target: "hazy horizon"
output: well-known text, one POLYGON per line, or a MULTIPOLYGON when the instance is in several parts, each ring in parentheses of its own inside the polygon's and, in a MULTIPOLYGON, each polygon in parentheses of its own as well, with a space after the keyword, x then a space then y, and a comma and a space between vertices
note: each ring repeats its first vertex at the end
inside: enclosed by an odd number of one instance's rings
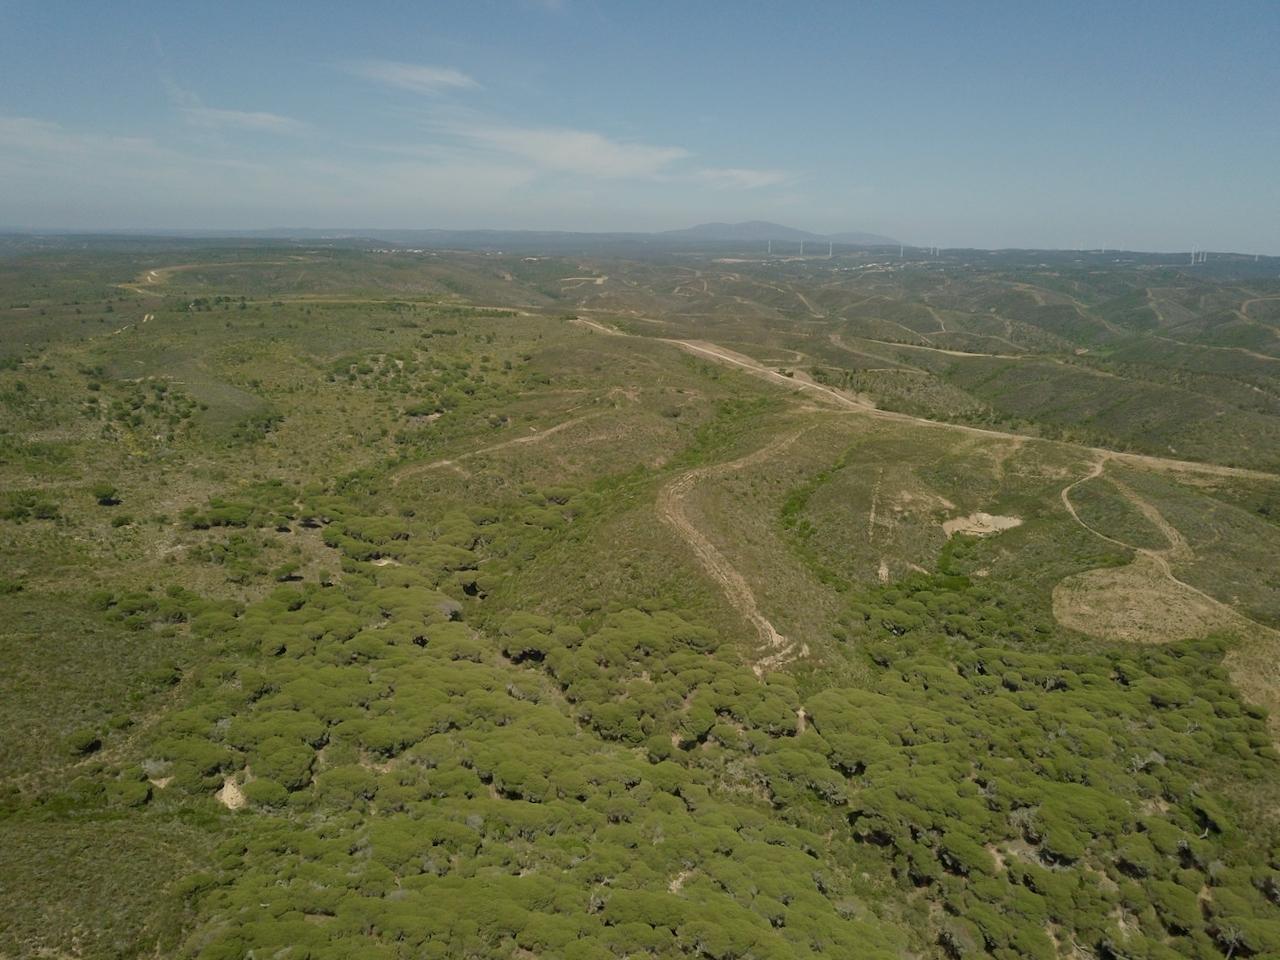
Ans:
POLYGON ((996 3, 977 10, 938 4, 857 9, 818 3, 796 11, 749 5, 733 12, 661 4, 641 10, 582 0, 488 3, 442 13, 412 8, 381 19, 353 9, 230 4, 195 12, 142 1, 122 11, 13 1, 0 4, 0 179, 0 229, 88 232, 415 229, 652 232, 712 221, 768 220, 820 233, 863 231, 952 248, 1185 250, 1192 247, 1280 255, 1280 189, 1272 170, 1280 133, 1270 117, 1280 74, 1271 52, 1280 33, 1280 7, 1255 1, 1223 4, 1211 18, 1192 4, 1085 5, 1051 10, 996 3))
MULTIPOLYGON (((0 223, 0 236, 86 236, 151 238, 171 240, 259 239, 263 241, 309 239, 298 234, 324 234, 316 239, 358 239, 364 236, 375 240, 378 233, 425 233, 560 234, 568 236, 624 236, 653 237, 668 232, 677 232, 695 224, 647 230, 632 229, 568 230, 527 227, 515 228, 448 226, 430 227, 328 226, 310 227, 277 225, 253 228, 206 228, 195 226, 165 228, 121 227, 102 227, 96 228, 11 226, 0 223)), ((1201 247, 1166 248, 1016 246, 938 245, 942 252, 973 250, 982 252, 1026 251, 1031 252, 1103 254, 1185 255, 1193 249, 1199 252, 1228 256, 1276 258, 1280 255, 1250 251, 1201 247)), ((926 249, 932 245, 894 238, 894 243, 901 243, 908 251, 926 249)), ((765 241, 727 241, 704 241, 726 247, 738 242, 744 246, 765 241)), ((854 244, 846 242, 846 246, 888 246, 892 244, 854 244)), ((791 224, 775 224, 782 227, 804 230, 808 228, 791 224)), ((781 239, 774 242, 784 244, 791 241, 781 239)), ((774 252, 784 256, 785 248, 774 252)))

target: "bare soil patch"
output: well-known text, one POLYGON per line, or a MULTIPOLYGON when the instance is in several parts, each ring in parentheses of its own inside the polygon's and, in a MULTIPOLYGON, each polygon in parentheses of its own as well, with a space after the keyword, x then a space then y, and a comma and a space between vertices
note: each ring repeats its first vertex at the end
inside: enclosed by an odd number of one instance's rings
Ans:
POLYGON ((1122 567, 1092 569, 1066 578, 1055 586, 1053 593, 1053 615, 1064 626, 1098 638, 1145 643, 1166 643, 1190 637, 1201 637, 1215 630, 1232 627, 1236 619, 1220 605, 1166 575, 1156 559, 1147 555, 1139 555, 1133 562, 1122 567))
POLYGON ((236 810, 243 808, 246 804, 247 800, 233 776, 229 776, 224 779, 223 787, 215 794, 216 799, 228 809, 236 810))
POLYGON ((1020 517, 1014 516, 994 515, 979 511, 963 517, 952 518, 943 522, 942 526, 948 537, 961 533, 983 536, 997 533, 1020 526, 1023 522, 1020 517))

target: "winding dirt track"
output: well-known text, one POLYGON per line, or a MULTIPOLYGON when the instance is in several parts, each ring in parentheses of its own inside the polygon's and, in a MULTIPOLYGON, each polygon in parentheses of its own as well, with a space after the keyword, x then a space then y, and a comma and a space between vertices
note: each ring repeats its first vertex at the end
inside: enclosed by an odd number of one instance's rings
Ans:
MULTIPOLYGON (((1274 652, 1280 632, 1258 622, 1175 576, 1171 562, 1195 558, 1187 539, 1150 504, 1125 484, 1117 483, 1117 489, 1166 536, 1169 546, 1163 549, 1139 548, 1116 539, 1088 525, 1076 510, 1069 495, 1074 488, 1101 475, 1108 463, 1127 464, 1165 472, 1280 481, 1279 475, 1263 471, 1082 446, 1059 441, 1037 440, 1093 455, 1095 459, 1087 474, 1066 485, 1061 492, 1062 504, 1075 521, 1089 532, 1119 546, 1136 551, 1176 587, 1200 599, 1249 635, 1264 637, 1269 643, 1248 643, 1229 652, 1226 662, 1233 678, 1249 698, 1272 708, 1270 727, 1274 741, 1280 745, 1280 698, 1276 693, 1280 672, 1274 652)), ((703 565, 724 590, 732 603, 755 625, 763 641, 776 652, 757 661, 752 668, 759 674, 809 652, 802 645, 799 651, 760 613, 746 581, 685 515, 681 501, 697 481, 718 471, 739 469, 746 464, 776 454, 798 437, 802 431, 787 435, 738 461, 688 472, 669 484, 659 496, 659 514, 689 542, 703 565)), ((662 342, 743 370, 796 391, 808 391, 844 410, 883 419, 1026 443, 1027 435, 932 420, 878 409, 837 390, 816 383, 789 378, 752 359, 709 343, 665 338, 662 342)), ((610 336, 631 336, 591 320, 578 318, 577 322, 610 336)))
POLYGON ((706 479, 734 472, 779 454, 813 427, 806 427, 780 436, 764 446, 736 460, 692 469, 678 476, 660 490, 656 503, 657 515, 688 543, 706 573, 719 585, 730 604, 756 628, 766 654, 752 665, 757 675, 808 653, 807 645, 794 643, 782 635, 760 611, 753 590, 742 575, 690 518, 685 508, 685 500, 698 483, 706 479))
POLYGON ((1060 493, 1062 503, 1077 524, 1099 538, 1150 559, 1165 577, 1179 588, 1196 595, 1224 614, 1231 621, 1251 628, 1275 633, 1270 628, 1241 614, 1231 606, 1177 577, 1170 562, 1188 562, 1195 559, 1194 552, 1181 532, 1164 518, 1157 508, 1116 477, 1108 478, 1125 499, 1129 501, 1166 539, 1168 546, 1162 549, 1140 547, 1109 536, 1086 522, 1077 512, 1070 498, 1070 491, 1079 486, 1102 475, 1109 457, 1105 456, 1095 461, 1087 474, 1064 487, 1060 493))
MULTIPOLYGON (((1214 613, 1221 624, 1227 624, 1239 630, 1244 637, 1255 636, 1266 641, 1237 646, 1228 654, 1226 662, 1235 682, 1248 697, 1271 708, 1269 726, 1275 743, 1280 744, 1280 698, 1277 694, 1280 672, 1277 668, 1276 646, 1280 641, 1280 631, 1249 617, 1230 605, 1179 578, 1173 570, 1173 562, 1187 563, 1195 559, 1195 552, 1180 531, 1163 516, 1157 508, 1122 481, 1113 476, 1107 477, 1118 491, 1162 533, 1169 545, 1162 549, 1145 548, 1126 543, 1091 526, 1077 512, 1069 496, 1073 489, 1103 474, 1107 462, 1115 457, 1100 456, 1092 465, 1088 473, 1061 489, 1061 500, 1067 511, 1080 526, 1101 539, 1135 552, 1137 558, 1130 567, 1136 567, 1144 561, 1149 562, 1154 572, 1168 580, 1172 586, 1214 613)), ((1172 595, 1167 602, 1171 608, 1179 606, 1172 595)))
POLYGON ((1280 296, 1263 296, 1245 300, 1238 309, 1238 312, 1247 319, 1252 319, 1248 313, 1248 309, 1253 303, 1280 300, 1280 296))
POLYGON ((538 432, 506 440, 496 444, 463 453, 452 459, 443 459, 420 464, 407 465, 392 475, 391 481, 392 487, 399 486, 407 477, 441 468, 450 468, 465 475, 466 471, 458 465, 458 461, 480 456, 514 446, 538 443, 572 426, 601 416, 608 412, 603 410, 563 421, 538 432))
POLYGON ((276 266, 297 264, 300 259, 305 262, 312 262, 305 258, 295 258, 288 260, 264 261, 222 261, 181 264, 150 269, 135 281, 128 283, 118 283, 116 286, 141 295, 150 296, 163 296, 150 287, 167 282, 173 273, 202 268, 272 265, 276 266))
POLYGON ((1017 360, 1040 359, 1053 361, 1053 358, 1026 353, 1018 354, 1004 354, 973 352, 908 343, 902 343, 866 337, 856 338, 868 342, 905 349, 924 351, 951 356, 966 358, 986 358, 1010 360, 1017 360))
MULTIPOLYGON (((810 381, 786 376, 746 356, 708 342, 665 338, 634 337, 671 344, 696 355, 706 357, 744 370, 754 375, 792 389, 813 392, 845 409, 881 419, 961 432, 971 435, 1023 441, 1034 439, 1038 442, 1054 444, 1092 453, 1102 458, 1164 471, 1214 476, 1280 481, 1280 475, 1261 470, 1112 450, 1099 447, 1087 447, 1060 441, 1029 438, 1024 434, 934 420, 904 413, 879 409, 840 390, 810 381)), ((577 317, 576 322, 608 335, 630 337, 634 336, 585 318, 577 317)))
POLYGON ((1280 362, 1280 356, 1268 355, 1242 347, 1207 344, 1201 344, 1179 340, 1156 334, 1148 334, 1153 339, 1175 344, 1181 347, 1203 350, 1231 352, 1238 353, 1260 360, 1272 362, 1280 362))

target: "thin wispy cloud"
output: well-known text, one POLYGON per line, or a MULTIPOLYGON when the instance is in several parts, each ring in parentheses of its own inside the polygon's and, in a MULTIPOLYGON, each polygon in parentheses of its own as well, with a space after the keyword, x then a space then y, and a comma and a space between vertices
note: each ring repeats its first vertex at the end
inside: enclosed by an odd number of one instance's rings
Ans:
POLYGON ((426 95, 438 95, 453 90, 477 88, 481 85, 472 77, 454 68, 394 61, 373 59, 346 62, 343 67, 348 73, 392 87, 426 95))
MULTIPOLYGON (((683 147, 617 139, 594 131, 561 127, 511 124, 458 108, 439 108, 430 122, 431 129, 465 148, 524 161, 537 170, 603 180, 685 180, 706 184, 717 189, 755 190, 788 182, 792 177, 784 171, 738 167, 692 167, 693 152, 683 147)), ((473 77, 455 68, 386 60, 357 60, 342 65, 347 72, 382 85, 431 96, 480 87, 473 77)), ((419 145, 419 149, 440 149, 440 144, 419 145)))
POLYGON ((653 177, 668 169, 671 165, 690 156, 684 148, 619 141, 594 132, 559 128, 520 127, 493 123, 450 124, 446 129, 451 134, 474 145, 521 158, 544 170, 608 179, 653 177))
POLYGON ((276 133, 296 133, 306 129, 308 125, 301 121, 274 113, 259 111, 245 111, 198 106, 181 108, 181 112, 186 121, 195 126, 214 128, 232 128, 252 131, 276 133))
POLYGON ((181 142, 105 134, 69 127, 50 120, 17 115, 0 115, 0 181, 12 188, 0 208, 0 225, 25 222, 67 226, 171 223, 175 216, 210 226, 239 226, 256 211, 276 211, 287 218, 302 210, 321 211, 318 217, 350 223, 378 222, 411 227, 433 222, 467 223, 481 217, 497 226, 540 174, 531 165, 510 159, 449 155, 352 160, 308 153, 291 155, 286 162, 246 157, 241 148, 216 142, 182 146, 181 142), (33 205, 24 198, 55 193, 58 202, 33 205), (119 204, 128 205, 122 220, 119 204))
POLYGON ((0 144, 10 156, 24 155, 38 157, 44 160, 60 157, 66 158, 97 155, 160 156, 164 153, 153 140, 147 138, 106 135, 73 131, 53 121, 21 116, 0 116, 0 144))
POLYGON ((694 165, 695 153, 683 147, 620 140, 592 131, 554 127, 529 127, 479 119, 438 122, 437 129, 473 149, 501 154, 525 161, 544 171, 605 180, 657 180, 669 182, 688 181, 704 184, 716 189, 758 190, 791 182, 795 178, 784 170, 737 167, 705 167, 694 165))
POLYGON ((190 125, 207 129, 233 129, 280 134, 299 133, 310 126, 302 121, 271 112, 208 107, 197 94, 180 86, 171 79, 162 75, 161 80, 169 100, 184 120, 190 125))

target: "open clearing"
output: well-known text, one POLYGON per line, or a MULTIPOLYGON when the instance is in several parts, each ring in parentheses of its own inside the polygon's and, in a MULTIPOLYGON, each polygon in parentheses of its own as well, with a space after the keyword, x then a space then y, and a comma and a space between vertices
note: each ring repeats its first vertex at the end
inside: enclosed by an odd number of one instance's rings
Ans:
POLYGON ((979 511, 967 516, 948 519, 941 525, 948 536, 961 533, 979 536, 985 536, 1020 526, 1022 522, 1021 518, 1014 516, 999 516, 979 511))
POLYGON ((1167 576, 1154 558, 1142 556, 1131 563, 1117 568, 1090 570, 1065 579, 1053 589, 1053 613, 1062 625, 1098 638, 1143 643, 1166 643, 1191 637, 1200 637, 1235 624, 1237 617, 1223 610, 1221 605, 1167 576))

